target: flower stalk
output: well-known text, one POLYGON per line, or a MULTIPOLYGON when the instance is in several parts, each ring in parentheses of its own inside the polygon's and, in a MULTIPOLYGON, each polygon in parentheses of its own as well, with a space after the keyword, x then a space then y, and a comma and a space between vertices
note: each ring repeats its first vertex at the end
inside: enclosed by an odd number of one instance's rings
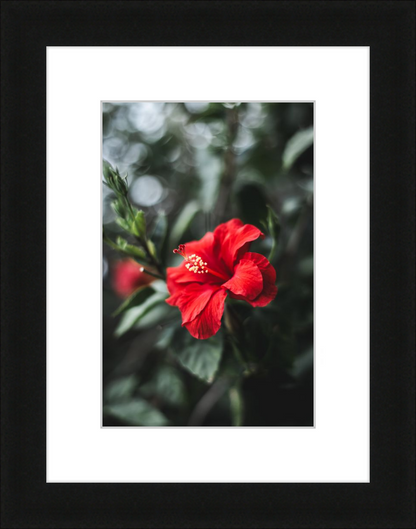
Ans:
POLYGON ((140 271, 149 275, 155 278, 160 279, 165 279, 164 277, 151 271, 147 269, 143 266, 141 266, 140 271))
POLYGON ((165 279, 165 273, 164 269, 156 256, 156 252, 151 250, 154 246, 153 243, 146 238, 146 223, 143 211, 137 210, 131 205, 128 195, 128 186, 126 178, 122 178, 119 173, 117 168, 115 169, 107 162, 103 161, 103 165, 104 183, 115 193, 116 199, 112 205, 117 217, 116 221, 122 228, 133 236, 139 244, 140 248, 133 246, 124 241, 122 245, 113 243, 108 237, 104 236, 104 241, 113 248, 129 255, 135 258, 138 257, 147 260, 149 264, 156 270, 158 274, 149 270, 142 265, 144 272, 160 279, 165 279))

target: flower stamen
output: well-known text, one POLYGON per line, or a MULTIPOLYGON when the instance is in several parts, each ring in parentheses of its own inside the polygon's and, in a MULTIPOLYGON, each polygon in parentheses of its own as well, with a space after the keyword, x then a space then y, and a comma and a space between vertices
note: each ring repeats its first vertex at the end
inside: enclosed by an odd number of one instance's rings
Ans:
POLYGON ((208 268, 207 263, 199 256, 195 254, 188 256, 186 253, 185 245, 181 244, 178 248, 173 250, 173 253, 177 253, 183 257, 186 263, 185 266, 189 272, 193 272, 195 274, 204 274, 209 273, 218 277, 226 281, 229 279, 223 275, 216 272, 208 268))

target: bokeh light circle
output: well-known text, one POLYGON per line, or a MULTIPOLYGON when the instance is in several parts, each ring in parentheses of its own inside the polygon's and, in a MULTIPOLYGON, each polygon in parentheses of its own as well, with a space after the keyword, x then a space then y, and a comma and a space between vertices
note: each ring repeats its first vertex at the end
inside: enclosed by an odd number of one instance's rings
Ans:
POLYGON ((145 175, 135 180, 131 187, 130 192, 131 199, 137 204, 142 206, 149 207, 155 205, 163 198, 164 192, 163 186, 155 176, 145 175))

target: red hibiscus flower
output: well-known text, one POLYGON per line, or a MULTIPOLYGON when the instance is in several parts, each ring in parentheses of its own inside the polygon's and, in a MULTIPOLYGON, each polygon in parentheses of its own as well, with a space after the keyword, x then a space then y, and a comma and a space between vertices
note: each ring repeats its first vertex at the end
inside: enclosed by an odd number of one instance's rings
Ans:
POLYGON ((184 260, 178 267, 167 268, 167 287, 171 295, 165 302, 180 309, 182 316, 182 326, 186 327, 192 336, 199 339, 206 339, 212 336, 219 330, 224 309, 225 299, 228 293, 231 298, 243 300, 256 307, 265 306, 275 298, 277 291, 275 284, 276 276, 275 269, 265 257, 257 253, 249 252, 250 243, 260 237, 264 238, 262 232, 254 226, 242 223, 239 219, 233 219, 228 222, 220 225, 213 232, 209 232, 200 240, 181 245, 174 252, 183 256, 184 260))
POLYGON ((119 261, 113 266, 112 281, 112 285, 114 290, 118 296, 125 298, 129 296, 140 287, 150 284, 154 279, 153 277, 142 271, 142 267, 132 259, 126 259, 128 260, 119 261))

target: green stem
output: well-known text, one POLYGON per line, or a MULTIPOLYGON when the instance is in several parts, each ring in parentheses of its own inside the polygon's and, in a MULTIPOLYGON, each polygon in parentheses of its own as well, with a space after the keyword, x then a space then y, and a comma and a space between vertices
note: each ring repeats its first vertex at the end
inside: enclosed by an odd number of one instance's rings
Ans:
MULTIPOLYGON (((139 236, 135 236, 137 240, 143 248, 147 255, 147 257, 150 262, 158 271, 161 279, 165 279, 165 274, 163 269, 161 265, 158 260, 154 258, 148 246, 146 239, 139 236)), ((133 209, 128 198, 126 194, 125 199, 127 204, 133 221, 135 217, 133 209)), ((154 274, 149 273, 153 276, 154 274)), ((157 277, 159 276, 154 276, 157 277)))
POLYGON ((165 280, 165 275, 163 269, 158 260, 157 261, 151 253, 146 240, 141 240, 141 243, 149 259, 158 271, 163 280, 164 278, 165 280))
POLYGON ((141 267, 141 271, 149 275, 159 279, 164 279, 164 277, 158 274, 152 272, 143 267, 143 264, 141 267))
POLYGON ((243 426, 243 410, 244 408, 243 403, 243 399, 240 386, 235 386, 230 388, 229 392, 230 402, 230 406, 232 421, 232 426, 243 426))
MULTIPOLYGON (((104 242, 109 246, 124 255, 129 255, 127 256, 132 257, 130 253, 126 252, 105 235, 103 237, 104 242)), ((165 279, 163 275, 156 274, 145 268, 142 263, 139 262, 133 257, 135 260, 141 267, 141 271, 156 278, 164 280, 165 279)))

